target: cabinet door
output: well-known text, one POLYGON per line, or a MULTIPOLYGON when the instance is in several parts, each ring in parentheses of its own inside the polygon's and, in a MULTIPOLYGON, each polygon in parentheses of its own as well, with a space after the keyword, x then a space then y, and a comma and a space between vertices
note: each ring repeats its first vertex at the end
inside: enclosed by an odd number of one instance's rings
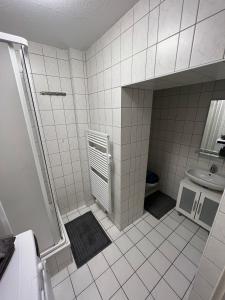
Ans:
POLYGON ((195 218, 196 220, 200 225, 208 230, 210 230, 214 220, 219 204, 218 202, 214 200, 209 198, 206 194, 202 193, 200 198, 195 218))
POLYGON ((184 184, 181 184, 179 189, 177 201, 176 209, 186 216, 190 218, 194 218, 197 205, 199 200, 200 194, 199 190, 184 184))

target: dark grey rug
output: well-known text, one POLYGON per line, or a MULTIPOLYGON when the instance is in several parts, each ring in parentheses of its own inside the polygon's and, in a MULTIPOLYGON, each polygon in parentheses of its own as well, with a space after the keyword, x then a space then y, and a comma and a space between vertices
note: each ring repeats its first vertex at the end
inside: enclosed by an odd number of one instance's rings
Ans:
POLYGON ((160 219, 169 211, 176 206, 176 201, 169 196, 159 191, 158 191, 154 193, 145 198, 144 209, 147 211, 155 217, 155 218, 160 219))
POLYGON ((71 249, 76 263, 78 268, 82 266, 92 258, 99 253, 111 243, 111 241, 102 228, 94 216, 92 212, 88 212, 73 220, 65 225, 71 245, 71 249))

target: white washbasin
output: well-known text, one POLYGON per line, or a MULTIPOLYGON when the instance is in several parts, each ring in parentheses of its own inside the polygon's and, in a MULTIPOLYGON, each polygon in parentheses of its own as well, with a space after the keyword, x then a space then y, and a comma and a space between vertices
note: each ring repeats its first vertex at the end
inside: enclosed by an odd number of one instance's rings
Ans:
POLYGON ((225 177, 215 174, 205 170, 197 169, 190 169, 185 172, 188 177, 194 182, 200 185, 208 188, 212 190, 221 191, 223 191, 225 187, 225 177))

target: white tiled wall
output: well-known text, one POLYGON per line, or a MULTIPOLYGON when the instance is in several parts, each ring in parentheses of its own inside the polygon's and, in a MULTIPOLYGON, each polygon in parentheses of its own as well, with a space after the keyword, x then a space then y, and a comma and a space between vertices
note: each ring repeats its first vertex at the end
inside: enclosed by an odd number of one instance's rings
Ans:
POLYGON ((176 199, 180 181, 185 175, 185 170, 194 167, 209 169, 212 163, 216 163, 219 168, 219 173, 225 174, 225 167, 223 159, 214 159, 200 155, 195 152, 199 150, 211 99, 225 99, 225 81, 220 81, 212 82, 157 91, 154 92, 153 108, 150 139, 149 150, 149 158, 148 165, 150 169, 157 173, 160 177, 160 189, 167 194, 176 199))
MULTIPOLYGON (((119 116, 124 119, 121 96, 121 87, 130 84, 182 70, 224 59, 225 35, 225 7, 219 0, 212 2, 208 0, 167 0, 163 1, 155 0, 141 0, 130 10, 99 39, 90 47, 86 53, 87 76, 88 86, 88 98, 90 110, 90 126, 94 129, 106 132, 110 135, 113 147, 113 151, 119 153, 120 146, 119 142, 122 135, 122 129, 119 116)), ((115 223, 121 227, 129 222, 129 208, 125 208, 122 214, 122 198, 121 198, 119 218, 115 223)), ((126 172, 127 165, 121 164, 120 174, 126 172)), ((121 186, 123 181, 116 177, 117 184, 121 186)), ((182 170, 178 170, 177 177, 181 178, 182 170)), ((115 165, 117 159, 114 153, 115 165)), ((201 130, 201 127, 194 130, 201 130)), ((143 201, 140 200, 140 207, 143 201)))
MULTIPOLYGON (((82 139, 83 135, 82 126, 84 120, 82 113, 80 119, 76 121, 77 106, 82 105, 80 100, 77 96, 74 101, 71 79, 70 64, 67 50, 59 49, 45 45, 29 42, 29 54, 34 84, 38 106, 38 119, 48 164, 48 169, 52 179, 61 213, 67 212, 84 204, 88 199, 85 193, 89 193, 89 182, 87 178, 84 163, 81 164, 84 142, 82 139), (60 91, 68 93, 65 97, 53 96, 44 96, 40 95, 40 91, 60 91)), ((83 64, 83 54, 75 50, 70 50, 71 60, 77 62, 76 68, 72 62, 72 73, 73 71, 73 66, 76 70, 73 74, 79 70, 78 65, 79 63, 83 64), (76 55, 76 59, 72 58, 76 55)), ((72 78, 74 90, 76 93, 75 79, 72 78)))

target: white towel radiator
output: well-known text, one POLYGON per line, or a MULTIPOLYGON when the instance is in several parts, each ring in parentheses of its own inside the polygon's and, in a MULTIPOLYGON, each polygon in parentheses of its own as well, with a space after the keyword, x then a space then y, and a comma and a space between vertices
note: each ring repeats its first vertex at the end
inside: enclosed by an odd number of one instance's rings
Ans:
POLYGON ((109 135, 107 134, 91 130, 88 130, 87 133, 88 152, 91 187, 92 194, 99 202, 105 209, 106 211, 110 212, 112 211, 111 196, 111 159, 110 150, 109 135))

